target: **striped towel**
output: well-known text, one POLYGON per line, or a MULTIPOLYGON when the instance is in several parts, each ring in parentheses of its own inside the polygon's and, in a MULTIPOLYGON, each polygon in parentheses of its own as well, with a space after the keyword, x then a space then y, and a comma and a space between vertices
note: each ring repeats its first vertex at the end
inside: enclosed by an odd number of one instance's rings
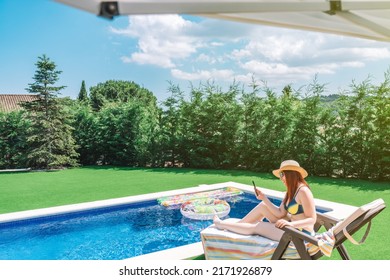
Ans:
POLYGON ((319 234, 316 234, 315 237, 318 241, 318 244, 319 248, 324 255, 328 257, 330 257, 335 243, 335 237, 333 233, 333 228, 332 228, 327 231, 323 233, 319 234))
MULTIPOLYGON (((201 238, 204 250, 206 260, 218 260, 251 259, 255 259, 270 260, 274 252, 278 245, 278 242, 258 235, 243 235, 219 229, 212 225, 201 232, 201 238)), ((315 255, 320 249, 325 256, 330 256, 334 243, 334 238, 333 233, 330 231, 315 236, 319 241, 319 247, 309 243, 305 243, 310 255, 315 255)), ((283 258, 290 259, 299 259, 300 257, 293 244, 290 244, 283 256, 283 258)))

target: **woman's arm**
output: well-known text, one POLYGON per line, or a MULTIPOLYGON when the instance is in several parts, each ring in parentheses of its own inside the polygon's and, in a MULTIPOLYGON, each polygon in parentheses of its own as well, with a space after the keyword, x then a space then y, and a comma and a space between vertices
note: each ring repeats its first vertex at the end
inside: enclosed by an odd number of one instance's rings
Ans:
POLYGON ((296 228, 313 227, 316 221, 316 213, 314 199, 312 193, 310 189, 306 187, 305 187, 301 189, 297 195, 296 198, 297 203, 301 204, 304 210, 304 218, 302 219, 291 222, 291 225, 296 228))
POLYGON ((257 193, 256 195, 257 199, 262 200, 269 210, 273 215, 280 219, 286 216, 287 214, 287 212, 283 206, 283 203, 278 207, 271 202, 268 198, 261 190, 257 188, 257 193))

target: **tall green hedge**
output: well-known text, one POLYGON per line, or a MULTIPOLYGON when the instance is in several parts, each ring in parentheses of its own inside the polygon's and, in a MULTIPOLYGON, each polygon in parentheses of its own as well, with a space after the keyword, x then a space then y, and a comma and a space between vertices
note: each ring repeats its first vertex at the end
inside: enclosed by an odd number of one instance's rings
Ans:
MULTIPOLYGON (((187 95, 178 86, 171 84, 169 88, 170 96, 160 104, 150 92, 130 82, 110 81, 91 88, 91 102, 74 101, 70 108, 73 113, 74 137, 78 146, 80 164, 107 164, 133 166, 179 166, 220 169, 243 169, 268 172, 285 159, 296 159, 314 175, 350 177, 379 180, 390 180, 390 74, 385 72, 385 80, 376 86, 369 80, 353 84, 346 90, 328 98, 324 97, 326 88, 315 80, 308 86, 295 90, 287 86, 280 92, 276 92, 265 85, 253 83, 251 89, 246 91, 242 85, 234 83, 226 91, 211 83, 192 88, 187 95)), ((1 168, 20 167, 23 163, 23 129, 28 126, 28 119, 14 115, 2 114, 0 129, 1 168), (17 133, 18 141, 8 140, 17 133)))

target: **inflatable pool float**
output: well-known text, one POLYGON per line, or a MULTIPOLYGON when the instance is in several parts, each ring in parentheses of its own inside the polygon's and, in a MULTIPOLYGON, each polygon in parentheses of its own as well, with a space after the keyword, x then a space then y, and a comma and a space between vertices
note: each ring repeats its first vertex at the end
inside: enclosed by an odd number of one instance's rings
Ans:
POLYGON ((202 220, 208 220, 213 219, 214 215, 216 215, 221 218, 227 216, 230 211, 230 205, 224 200, 209 198, 202 199, 190 200, 185 202, 181 205, 180 210, 183 216, 191 219, 202 220))
POLYGON ((176 206, 191 200, 203 199, 212 198, 217 199, 231 197, 240 195, 244 192, 234 187, 226 187, 224 188, 210 191, 194 193, 190 193, 171 196, 162 197, 158 199, 157 200, 159 204, 167 207, 170 206, 176 206))

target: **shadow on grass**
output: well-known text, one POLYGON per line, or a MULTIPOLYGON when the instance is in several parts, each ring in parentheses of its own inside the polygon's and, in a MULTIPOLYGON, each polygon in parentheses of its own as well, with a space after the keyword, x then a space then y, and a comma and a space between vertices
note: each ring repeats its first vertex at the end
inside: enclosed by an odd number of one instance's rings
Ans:
POLYGON ((19 174, 36 173, 52 173, 62 171, 66 169, 64 168, 60 168, 62 169, 20 169, 4 170, 0 170, 0 174, 19 174))
POLYGON ((3 174, 22 174, 31 173, 31 171, 16 171, 18 172, 12 171, 2 171, 1 170, 0 175, 3 174))

